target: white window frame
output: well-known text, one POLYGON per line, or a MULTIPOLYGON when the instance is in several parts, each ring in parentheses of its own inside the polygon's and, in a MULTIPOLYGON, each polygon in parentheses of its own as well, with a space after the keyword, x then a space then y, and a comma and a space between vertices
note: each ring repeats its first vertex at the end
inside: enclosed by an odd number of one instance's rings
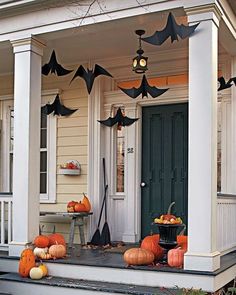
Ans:
MULTIPOLYGON (((40 194, 40 203, 56 203, 56 159, 57 127, 57 120, 56 116, 51 115, 47 117, 47 168, 47 194, 40 194)), ((8 191, 9 193, 10 185, 10 157, 5 155, 9 155, 10 147, 10 109, 13 109, 14 103, 13 96, 3 96, 5 97, 0 97, 0 101, 2 101, 2 132, 1 155, 1 172, 1 191, 5 192, 8 191)), ((42 91, 42 105, 53 101, 55 97, 60 91, 58 90, 52 90, 48 91, 42 91)))

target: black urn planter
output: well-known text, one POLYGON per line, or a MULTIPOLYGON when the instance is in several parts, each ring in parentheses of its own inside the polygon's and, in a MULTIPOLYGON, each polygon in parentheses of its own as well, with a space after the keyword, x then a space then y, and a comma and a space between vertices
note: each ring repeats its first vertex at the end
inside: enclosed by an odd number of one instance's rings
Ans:
POLYGON ((159 243, 158 244, 164 249, 164 253, 163 257, 159 262, 163 264, 167 264, 167 254, 169 250, 175 248, 177 245, 177 235, 185 225, 183 224, 160 224, 156 223, 157 226, 159 231, 160 237, 159 243))

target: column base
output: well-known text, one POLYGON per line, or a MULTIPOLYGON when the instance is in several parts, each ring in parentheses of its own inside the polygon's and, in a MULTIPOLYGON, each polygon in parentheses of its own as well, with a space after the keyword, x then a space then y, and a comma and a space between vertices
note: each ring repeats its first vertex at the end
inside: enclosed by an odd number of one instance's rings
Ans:
POLYGON ((185 253, 184 258, 184 269, 187 270, 205 271, 209 271, 212 272, 220 268, 220 252, 216 251, 215 252, 209 253, 193 253, 189 252, 185 253))
POLYGON ((25 242, 16 242, 12 241, 9 245, 9 256, 21 257, 19 256, 21 256, 21 252, 26 248, 27 248, 28 245, 29 247, 29 243, 25 242))
POLYGON ((135 243, 139 242, 139 240, 137 234, 133 234, 125 233, 124 235, 123 233, 122 240, 123 242, 130 243, 135 243))

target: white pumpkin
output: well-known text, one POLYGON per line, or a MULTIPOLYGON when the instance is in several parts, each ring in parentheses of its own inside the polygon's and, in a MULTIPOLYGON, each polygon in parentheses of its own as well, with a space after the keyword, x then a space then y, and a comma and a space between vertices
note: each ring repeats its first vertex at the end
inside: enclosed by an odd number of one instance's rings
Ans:
POLYGON ((48 252, 48 248, 47 247, 45 248, 41 248, 37 247, 33 249, 35 250, 33 251, 35 256, 39 257, 43 254, 47 254, 48 252))
POLYGON ((37 267, 33 267, 30 271, 29 276, 30 274, 30 278, 34 280, 38 280, 42 278, 43 276, 43 270, 41 268, 37 267))

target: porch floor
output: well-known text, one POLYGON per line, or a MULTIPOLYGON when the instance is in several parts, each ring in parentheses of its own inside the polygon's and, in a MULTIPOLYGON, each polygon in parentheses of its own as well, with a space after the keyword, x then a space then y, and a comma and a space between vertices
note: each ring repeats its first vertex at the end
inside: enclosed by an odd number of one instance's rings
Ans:
MULTIPOLYGON (((47 260, 46 263, 53 263, 75 265, 79 265, 97 267, 103 267, 125 269, 135 269, 145 271, 158 271, 163 272, 192 274, 205 275, 210 275, 215 276, 223 272, 232 266, 236 265, 236 251, 226 254, 221 257, 221 267, 217 270, 213 272, 203 271, 185 270, 181 268, 175 268, 158 264, 154 265, 142 266, 127 266, 124 261, 122 253, 118 253, 110 252, 105 250, 97 249, 81 249, 81 245, 76 245, 72 250, 68 252, 66 257, 62 259, 52 260, 47 260)), ((10 257, 6 251, 0 251, 0 258, 20 259, 16 257, 10 257)))

